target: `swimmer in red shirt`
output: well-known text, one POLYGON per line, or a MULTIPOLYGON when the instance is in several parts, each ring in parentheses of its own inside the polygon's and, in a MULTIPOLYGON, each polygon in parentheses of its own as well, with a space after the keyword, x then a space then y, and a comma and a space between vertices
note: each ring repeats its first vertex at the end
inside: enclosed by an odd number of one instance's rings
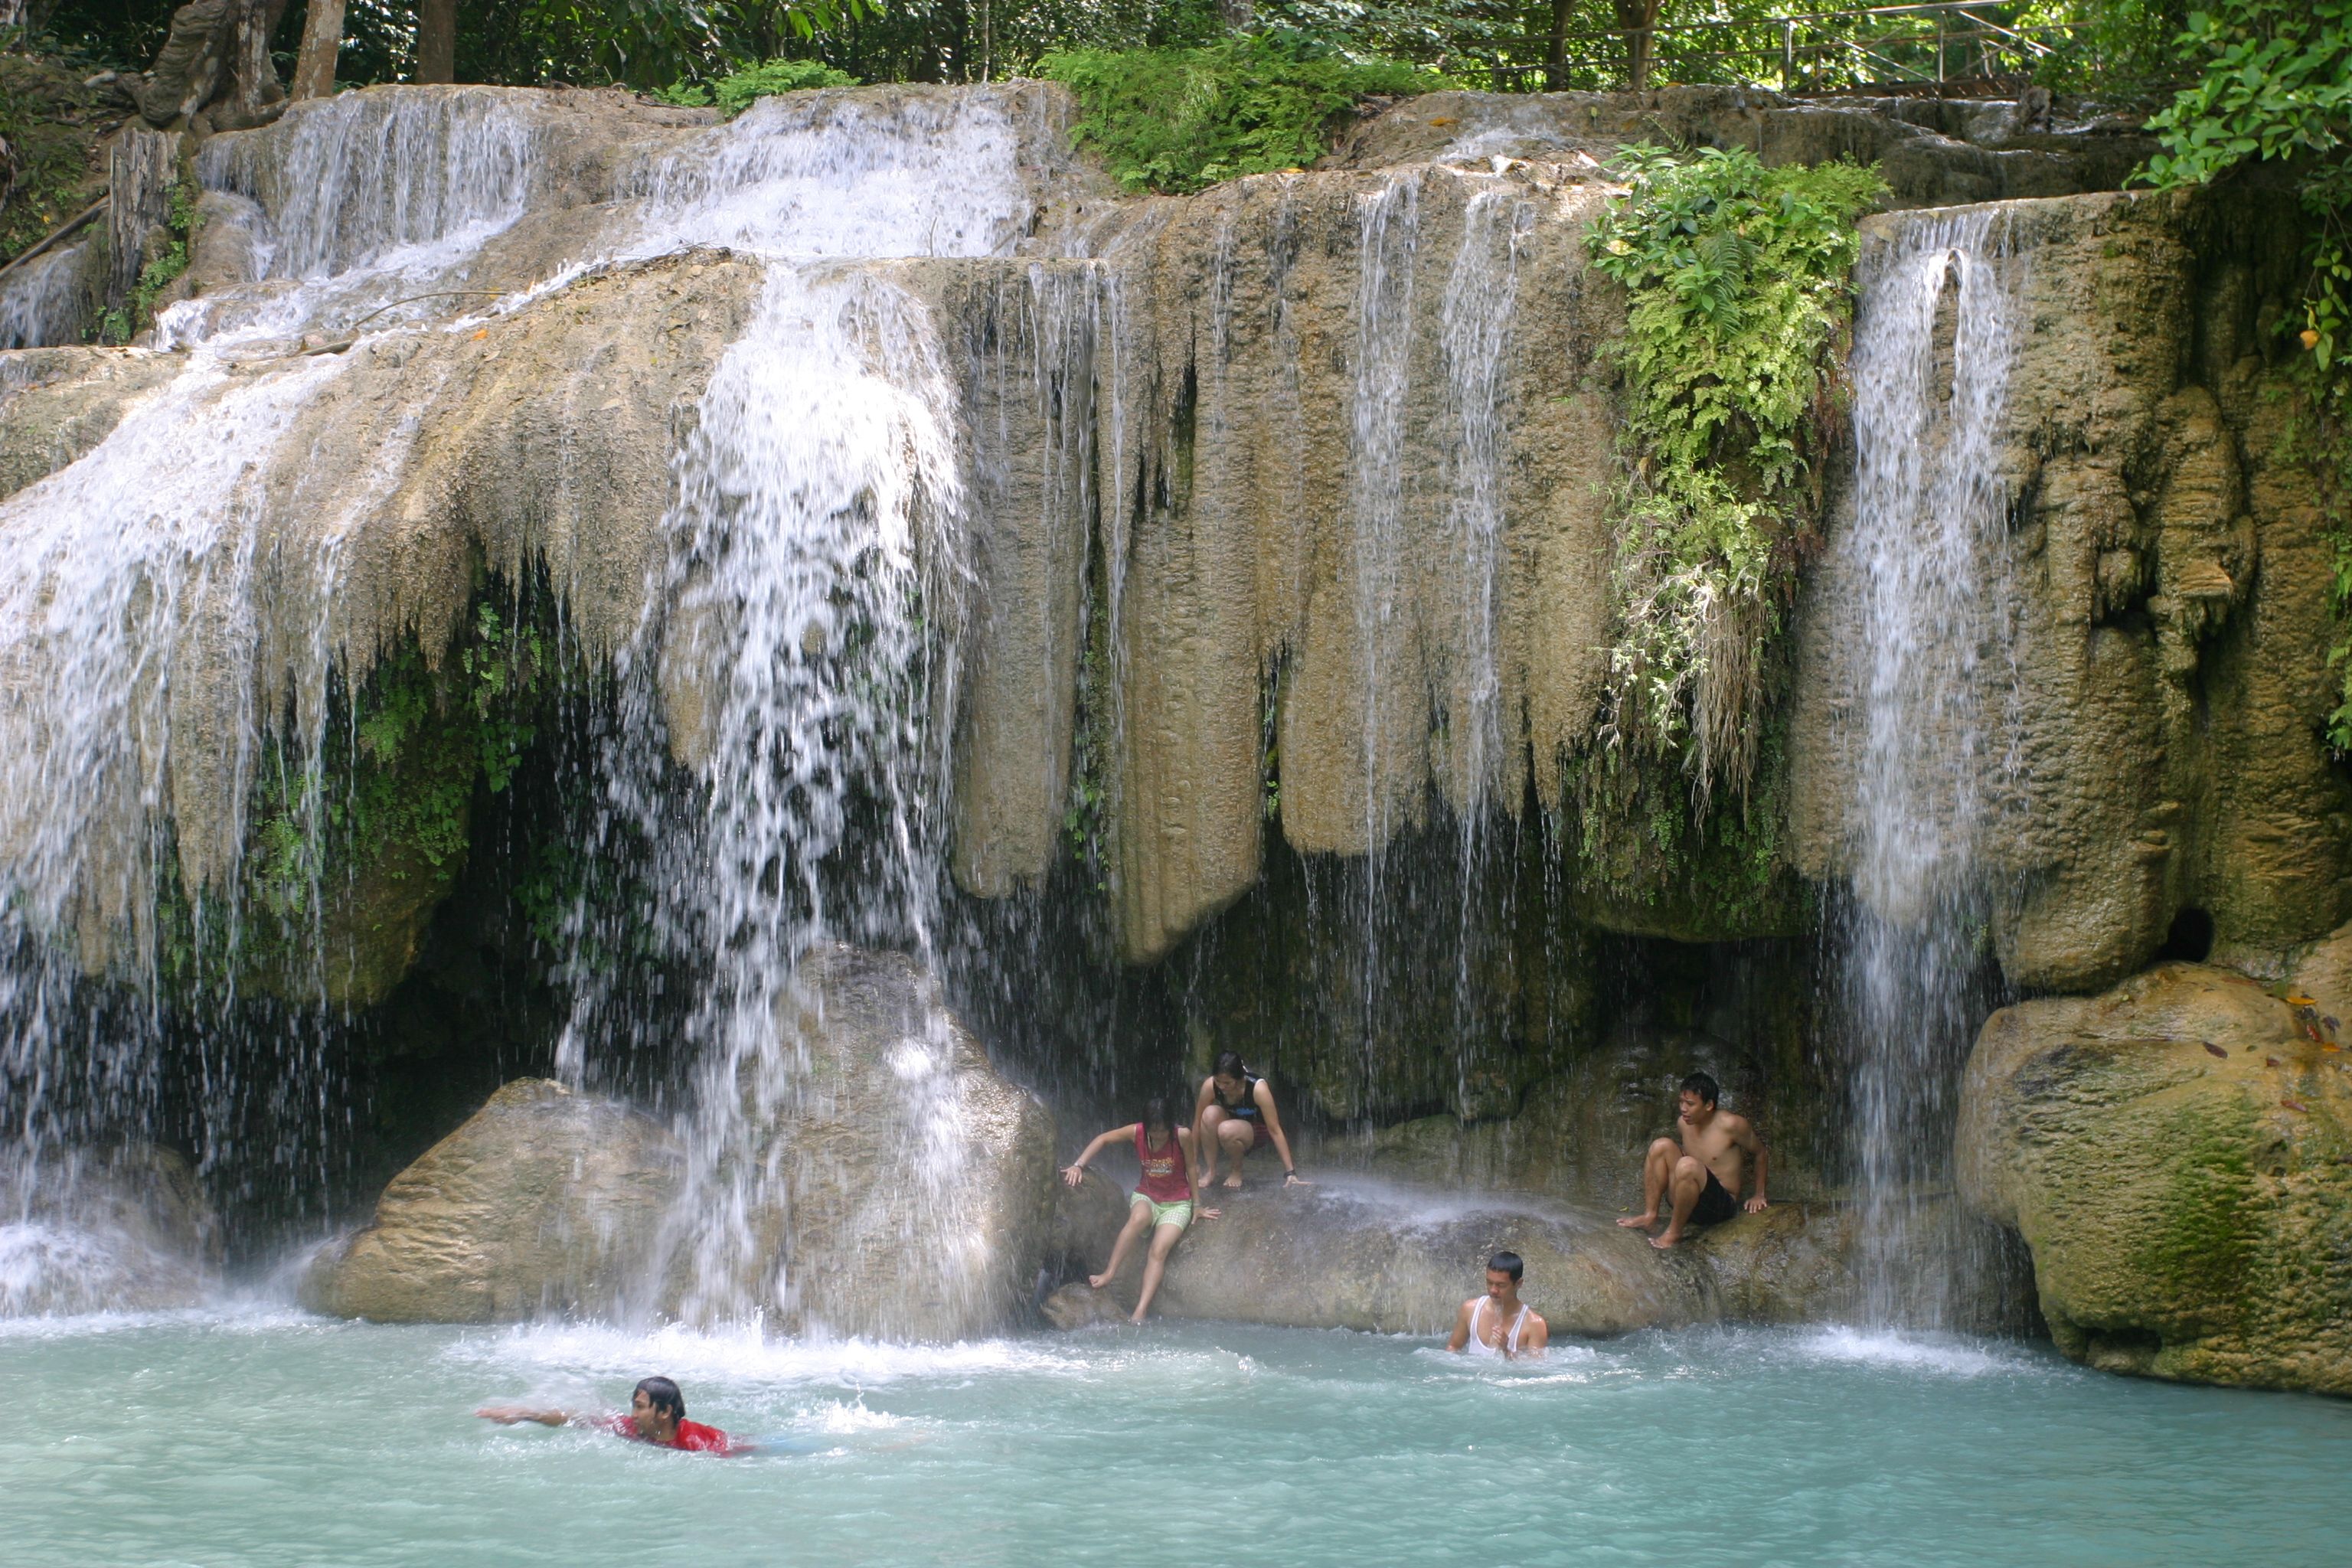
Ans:
POLYGON ((684 1450, 728 1456, 750 1452, 753 1445, 737 1441, 718 1428, 686 1419, 682 1392, 669 1377, 653 1376, 642 1380, 634 1390, 628 1414, 598 1417, 558 1410, 508 1406, 488 1406, 477 1410, 477 1415, 506 1426, 527 1421, 557 1427, 573 1422, 637 1441, 684 1450))

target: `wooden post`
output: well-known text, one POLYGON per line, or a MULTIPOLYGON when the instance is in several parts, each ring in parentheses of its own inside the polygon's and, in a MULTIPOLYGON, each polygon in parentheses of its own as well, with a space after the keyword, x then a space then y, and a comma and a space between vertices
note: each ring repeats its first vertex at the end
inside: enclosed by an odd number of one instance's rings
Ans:
POLYGON ((303 29, 298 51, 291 97, 295 100, 331 96, 345 18, 345 0, 308 0, 303 29))

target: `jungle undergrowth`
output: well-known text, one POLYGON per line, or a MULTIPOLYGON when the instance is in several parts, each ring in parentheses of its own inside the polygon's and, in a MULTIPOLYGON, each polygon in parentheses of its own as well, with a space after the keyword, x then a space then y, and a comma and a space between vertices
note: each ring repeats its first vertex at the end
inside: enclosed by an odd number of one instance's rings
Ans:
POLYGON ((660 101, 682 107, 717 107, 730 119, 761 98, 813 89, 858 86, 856 77, 812 59, 775 58, 744 68, 708 83, 682 82, 647 94, 660 101))
POLYGON ((1718 789, 1744 799, 1756 774, 1771 651, 1803 563, 1817 541, 1830 456, 1842 430, 1843 363, 1853 312, 1859 218, 1885 197, 1876 168, 1844 162, 1768 169, 1748 150, 1706 149, 1687 156, 1643 143, 1625 149, 1614 168, 1630 187, 1592 226, 1586 242, 1595 268, 1628 290, 1627 329, 1612 355, 1625 380, 1612 588, 1616 624, 1597 746, 1632 761, 1678 763, 1687 783, 1692 816, 1703 817, 1718 789))
POLYGON ((1071 88, 1084 111, 1076 134, 1080 143, 1096 151, 1126 188, 1183 195, 1242 175, 1303 168, 1323 154, 1330 132, 1367 98, 1414 95, 1458 84, 1428 68, 1390 60, 1355 58, 1300 35, 1270 32, 1240 34, 1194 47, 1061 50, 1046 54, 1036 63, 1038 75, 1071 88))

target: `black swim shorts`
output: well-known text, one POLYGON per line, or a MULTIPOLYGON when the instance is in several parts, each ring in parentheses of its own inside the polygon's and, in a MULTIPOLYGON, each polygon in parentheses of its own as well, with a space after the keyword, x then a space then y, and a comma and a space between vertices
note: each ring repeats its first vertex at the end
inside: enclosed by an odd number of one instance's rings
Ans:
POLYGON ((1718 1224, 1734 1217, 1739 1211, 1739 1205, 1711 1171, 1706 1172, 1706 1184, 1689 1217, 1689 1223, 1705 1226, 1718 1224))

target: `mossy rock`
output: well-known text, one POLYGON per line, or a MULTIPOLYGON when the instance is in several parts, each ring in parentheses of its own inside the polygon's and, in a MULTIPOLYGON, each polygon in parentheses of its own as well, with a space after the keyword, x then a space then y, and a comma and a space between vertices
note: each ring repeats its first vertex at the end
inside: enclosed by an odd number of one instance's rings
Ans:
POLYGON ((1963 1197, 1979 1214, 2019 1231, 2032 1250, 2042 1308, 2061 1351, 2102 1369, 2184 1381, 2352 1394, 2352 1057, 2335 1045, 2331 1018, 2232 972, 2200 964, 2165 963, 2097 997, 2033 1001, 1999 1012, 1984 1026, 1965 1078, 1957 1156, 1963 1197))

